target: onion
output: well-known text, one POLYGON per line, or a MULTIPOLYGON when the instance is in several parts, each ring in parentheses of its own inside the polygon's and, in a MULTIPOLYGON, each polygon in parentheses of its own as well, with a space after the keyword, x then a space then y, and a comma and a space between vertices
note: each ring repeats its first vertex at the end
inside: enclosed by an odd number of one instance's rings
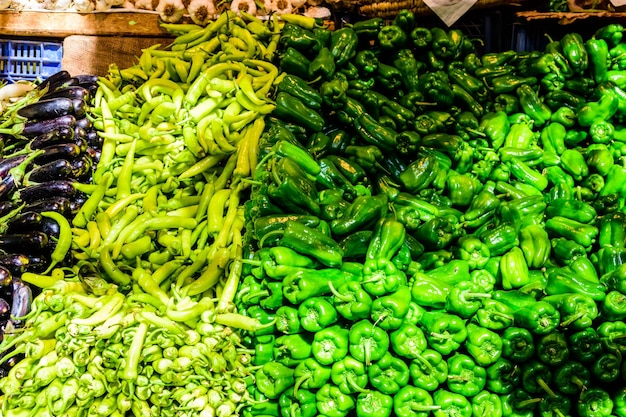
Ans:
POLYGON ((0 101, 6 101, 15 98, 21 97, 30 91, 34 89, 33 83, 19 82, 18 83, 8 84, 0 88, 0 101))

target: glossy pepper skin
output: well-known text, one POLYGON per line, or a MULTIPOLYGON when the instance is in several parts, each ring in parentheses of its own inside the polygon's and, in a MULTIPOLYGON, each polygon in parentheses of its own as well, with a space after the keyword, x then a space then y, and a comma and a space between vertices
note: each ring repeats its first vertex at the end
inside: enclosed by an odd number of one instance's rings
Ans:
POLYGON ((356 402, 356 408, 358 415, 366 417, 372 417, 381 416, 388 417, 391 415, 393 408, 393 397, 378 391, 372 390, 368 390, 358 394, 356 402))
POLYGON ((499 334, 491 330, 483 328, 475 323, 468 323, 467 328, 468 336, 465 342, 465 346, 467 351, 477 364, 484 367, 489 366, 496 362, 501 356, 503 343, 499 334))
POLYGON ((420 323, 423 327, 430 346, 443 355, 447 355, 458 349, 467 337, 467 329, 464 321, 458 316, 438 311, 428 311, 424 310, 421 315, 421 321, 420 323))
POLYGON ((411 298, 411 291, 409 285, 401 284, 397 290, 392 293, 380 296, 373 301, 370 313, 371 319, 376 322, 379 327, 385 330, 398 329, 402 324, 403 320, 409 309, 409 302, 411 298))
POLYGON ((310 357, 305 359, 297 365, 294 371, 294 376, 295 380, 294 389, 296 391, 301 387, 305 389, 318 389, 327 383, 330 379, 331 370, 330 367, 322 365, 314 358, 310 357))
POLYGON ((389 335, 382 329, 374 325, 371 321, 365 319, 355 323, 350 327, 349 340, 349 351, 351 355, 368 366, 374 361, 381 359, 388 350, 389 346, 389 335))
POLYGON ((375 389, 384 394, 389 395, 396 394, 403 387, 407 385, 410 378, 409 369, 405 361, 387 352, 385 356, 368 367, 367 372, 369 382, 375 389))
POLYGON ((344 394, 349 395, 363 390, 368 383, 368 372, 364 364, 353 357, 348 355, 332 364, 331 373, 331 380, 339 389, 344 394))
POLYGON ((268 362, 262 366, 262 368, 257 371, 255 375, 257 381, 256 388, 268 398, 273 399, 278 399, 282 393, 292 386, 295 380, 293 375, 294 370, 277 362, 268 362))
POLYGON ((325 124, 325 122, 323 118, 315 109, 307 107, 300 99, 284 91, 277 94, 276 101, 275 115, 284 119, 285 120, 301 125, 316 132, 322 131, 325 124))
POLYGON ((335 60, 336 66, 342 66, 348 62, 356 54, 356 50, 358 43, 358 37, 353 28, 346 26, 332 32, 330 43, 330 51, 335 60))
POLYGON ((316 230, 293 221, 288 221, 280 240, 280 244, 290 248, 302 254, 309 255, 315 258, 321 263, 330 267, 336 267, 341 265, 343 256, 341 249, 335 241, 322 233, 316 230))
POLYGON ((330 384, 324 384, 316 393, 316 403, 317 409, 320 414, 329 416, 330 417, 345 417, 355 407, 355 403, 352 397, 341 392, 337 386, 330 384))
POLYGON ((428 414, 430 410, 435 410, 439 409, 439 406, 435 406, 432 396, 426 389, 408 385, 401 389, 393 398, 394 404, 394 413, 398 416, 420 415, 419 416, 428 414))
POLYGON ((364 290, 361 283, 354 281, 343 282, 336 290, 331 284, 330 288, 333 294, 333 303, 339 314, 348 320, 355 321, 369 317, 372 304, 372 298, 369 293, 364 290))

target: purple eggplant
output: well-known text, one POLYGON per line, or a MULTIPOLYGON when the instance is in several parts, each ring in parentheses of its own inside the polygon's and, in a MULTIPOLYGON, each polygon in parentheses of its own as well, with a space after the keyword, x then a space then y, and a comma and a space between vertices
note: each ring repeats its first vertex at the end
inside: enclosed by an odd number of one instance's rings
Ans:
POLYGON ((41 149, 54 144, 61 143, 65 143, 72 142, 75 136, 75 129, 69 126, 61 126, 56 129, 46 133, 39 135, 32 139, 29 145, 31 149, 41 149))
POLYGON ((52 145, 41 149, 41 154, 35 158, 34 158, 33 162, 40 165, 59 159, 68 159, 75 158, 81 155, 83 152, 80 146, 74 143, 60 143, 58 144, 52 145))
POLYGON ((57 98, 60 97, 71 99, 80 99, 87 100, 89 97, 89 90, 79 85, 75 85, 64 88, 57 89, 53 91, 48 92, 41 97, 41 99, 57 98))
POLYGON ((20 206, 17 202, 11 201, 0 201, 0 217, 2 217, 19 208, 20 206))
POLYGON ((84 134, 86 135, 88 131, 92 129, 93 128, 93 124, 89 117, 80 117, 82 118, 77 118, 76 123, 76 129, 80 128, 84 130, 84 134))
POLYGON ((30 311, 30 307, 32 302, 33 294, 30 286, 19 280, 14 280, 13 285, 13 294, 11 302, 11 309, 10 311, 13 322, 16 327, 20 327, 22 323, 19 319, 25 316, 30 311))
POLYGON ((27 137, 35 137, 44 133, 50 132, 62 126, 68 126, 72 128, 75 126, 76 118, 70 114, 65 115, 50 119, 35 121, 27 121, 23 126, 15 125, 18 126, 17 133, 27 137))
POLYGON ((9 320, 11 316, 11 306, 9 302, 3 298, 0 298, 0 320, 5 321, 9 320))
POLYGON ((74 76, 78 81, 78 84, 85 84, 90 85, 95 84, 99 81, 99 76, 91 74, 79 74, 74 76))
POLYGON ((65 215, 70 215, 70 202, 69 198, 61 196, 54 196, 49 198, 37 200, 31 203, 26 204, 23 209, 25 211, 34 211, 40 213, 46 211, 53 211, 65 215))
POLYGON ((75 215, 80 209, 87 199, 87 196, 84 194, 78 194, 70 200, 70 208, 72 215, 75 215))
POLYGON ((82 156, 71 161, 72 171, 71 177, 77 180, 85 179, 91 172, 93 167, 93 160, 91 156, 87 154, 82 155, 82 156))
POLYGON ((86 104, 85 100, 76 98, 78 99, 72 99, 73 106, 73 110, 72 113, 77 119, 82 118, 84 118, 86 114, 86 104))
POLYGON ((17 155, 13 156, 0 160, 0 178, 4 178, 8 176, 12 169, 16 168, 27 160, 28 156, 26 153, 21 155, 17 155))
POLYGON ((39 200, 43 200, 58 196, 66 197, 71 200, 77 193, 77 191, 72 180, 52 180, 41 183, 27 186, 21 189, 20 190, 20 198, 27 204, 33 203, 39 200))
POLYGON ((10 270, 6 267, 0 266, 0 298, 8 300, 12 299, 13 289, 13 275, 10 270))
POLYGON ((0 180, 0 200, 4 201, 10 199, 17 188, 16 186, 14 176, 8 175, 0 180))
POLYGON ((23 107, 16 111, 18 115, 29 120, 44 120, 51 119, 70 114, 74 114, 74 102, 72 99, 61 97, 56 98, 51 98, 37 101, 23 107))
POLYGON ((0 253, 0 265, 9 271, 12 276, 20 276, 25 272, 31 272, 40 273, 45 271, 50 261, 47 257, 33 254, 11 253, 0 253))
POLYGON ((38 212, 34 211, 24 211, 23 208, 20 213, 7 220, 6 225, 6 233, 10 234, 15 233, 25 232, 26 231, 37 230, 38 225, 46 218, 38 212))
POLYGON ((48 88, 48 91, 55 89, 59 85, 67 81, 71 78, 71 74, 65 70, 61 70, 49 76, 40 83, 37 87, 37 89, 42 90, 45 88, 48 88))
POLYGON ((0 250, 5 252, 12 251, 35 253, 41 253, 43 249, 48 246, 49 238, 45 233, 38 231, 33 231, 29 232, 12 234, 4 234, 0 235, 0 250))
MULTIPOLYGON (((31 211, 26 211, 14 217, 7 222, 6 234, 15 234, 36 231, 42 232, 49 237, 58 238, 60 231, 60 227, 58 223, 51 218, 42 216, 39 212, 31 211)), ((49 239, 49 245, 54 242, 49 239)))
POLYGON ((41 183, 51 180, 65 179, 70 177, 74 178, 72 164, 66 159, 56 159, 33 168, 26 176, 26 180, 29 182, 41 183))

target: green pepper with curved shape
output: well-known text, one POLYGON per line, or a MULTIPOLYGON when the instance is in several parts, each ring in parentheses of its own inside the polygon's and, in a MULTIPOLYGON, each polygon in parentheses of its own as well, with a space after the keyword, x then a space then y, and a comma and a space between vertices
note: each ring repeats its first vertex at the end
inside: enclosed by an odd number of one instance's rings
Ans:
POLYGON ((458 352, 450 356, 447 361, 448 365, 448 379, 447 386, 450 391, 463 395, 469 398, 477 394, 484 389, 486 382, 486 371, 484 367, 478 365, 471 356, 458 352))
POLYGON ((447 355, 458 349, 467 338, 467 329, 464 320, 458 316, 439 311, 428 311, 424 310, 421 315, 420 324, 423 326, 429 346, 436 350, 443 355, 447 355))
POLYGON ((452 287, 446 299, 445 308, 444 306, 445 311, 451 314, 455 314, 463 318, 468 319, 475 315, 481 307, 485 298, 490 298, 490 294, 482 292, 478 285, 470 281, 462 281, 452 287))

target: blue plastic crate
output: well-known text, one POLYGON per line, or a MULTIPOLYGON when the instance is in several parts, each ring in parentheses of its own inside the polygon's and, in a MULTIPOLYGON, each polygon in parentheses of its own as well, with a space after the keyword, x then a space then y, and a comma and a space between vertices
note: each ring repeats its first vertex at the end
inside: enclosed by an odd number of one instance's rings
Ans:
POLYGON ((53 74, 61 70, 62 62, 62 42, 45 42, 14 40, 4 40, 0 39, 0 79, 12 82, 23 80, 33 80, 39 78, 44 79, 53 74))

